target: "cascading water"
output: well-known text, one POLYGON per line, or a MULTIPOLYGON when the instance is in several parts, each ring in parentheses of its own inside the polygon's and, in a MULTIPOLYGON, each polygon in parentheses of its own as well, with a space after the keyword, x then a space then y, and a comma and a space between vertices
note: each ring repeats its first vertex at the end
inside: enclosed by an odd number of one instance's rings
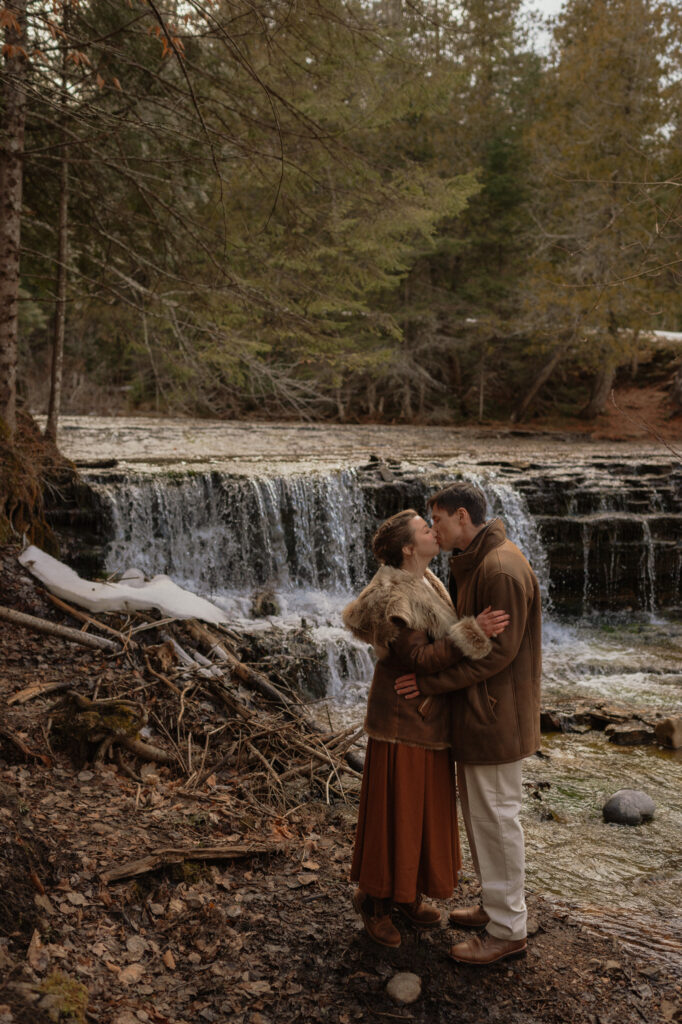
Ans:
MULTIPOLYGON (((90 459, 93 451, 122 460, 114 475, 88 471, 88 483, 99 495, 92 518, 106 505, 108 525, 106 561, 110 570, 137 564, 148 574, 165 571, 221 604, 245 628, 280 626, 274 642, 286 647, 286 630, 297 628, 322 656, 309 662, 327 662, 326 691, 334 697, 327 705, 335 723, 360 724, 372 662, 367 646, 354 643, 340 627, 340 607, 366 582, 374 567, 367 553, 374 525, 402 507, 424 508, 429 493, 461 475, 479 480, 489 499, 490 513, 504 518, 510 536, 526 552, 556 609, 545 628, 543 685, 545 702, 605 701, 682 714, 682 630, 673 613, 680 606, 682 469, 659 453, 509 436, 491 440, 443 430, 261 426, 220 424, 139 426, 110 443, 108 420, 103 427, 89 419, 72 427, 88 440, 66 454, 90 459), (251 613, 253 591, 271 587, 280 613, 254 622, 251 613), (194 457, 201 472, 166 472, 149 459, 194 457)), ((603 734, 544 736, 545 757, 524 762, 526 784, 546 783, 541 798, 524 801, 529 887, 584 905, 627 909, 628 920, 635 923, 659 912, 656 929, 669 929, 681 879, 679 853, 682 842, 682 765, 678 752, 613 746, 603 734), (653 822, 641 829, 617 829, 602 822, 600 805, 609 793, 622 787, 648 789, 660 807, 653 822)), ((89 544, 90 565, 101 556, 102 532, 85 519, 73 556, 89 544)), ((682 948, 682 925, 679 921, 676 948, 682 948)))
POLYGON ((109 571, 121 570, 133 563, 147 574, 164 572, 205 593, 253 589, 260 586, 350 589, 367 576, 364 536, 357 526, 365 521, 363 494, 353 470, 322 475, 236 478, 215 473, 197 473, 179 477, 141 476, 118 482, 92 483, 108 510, 114 531, 106 552, 106 566, 109 571))
POLYGON ((643 590, 646 596, 646 609, 651 613, 655 613, 656 593, 656 572, 654 546, 650 525, 647 519, 642 516, 642 535, 643 541, 641 565, 641 576, 643 583, 643 590))
POLYGON ((507 483, 488 477, 469 474, 470 479, 479 484, 486 495, 488 503, 489 515, 499 516, 504 522, 508 538, 518 546, 530 563, 539 581, 545 611, 551 606, 549 562, 540 532, 534 518, 530 513, 524 496, 507 483))
MULTIPOLYGON (((105 555, 108 572, 122 571, 132 564, 150 576, 162 572, 220 604, 235 620, 253 628, 250 609, 253 592, 264 587, 273 591, 279 612, 261 623, 291 628, 305 622, 327 654, 329 694, 350 699, 356 685, 371 678, 372 662, 366 646, 355 642, 341 627, 340 609, 369 579, 368 553, 371 536, 380 518, 364 490, 357 470, 340 470, 332 472, 282 476, 233 476, 216 472, 137 476, 91 483, 108 511, 113 533, 105 555)), ((540 537, 522 495, 490 473, 475 478, 486 494, 491 515, 502 515, 510 536, 529 557, 547 595, 549 584, 548 564, 540 537)), ((442 483, 441 474, 413 471, 405 501, 424 510, 428 496, 442 483)), ((398 492, 386 515, 405 507, 398 492)), ((445 577, 448 559, 442 556, 436 569, 445 577)))

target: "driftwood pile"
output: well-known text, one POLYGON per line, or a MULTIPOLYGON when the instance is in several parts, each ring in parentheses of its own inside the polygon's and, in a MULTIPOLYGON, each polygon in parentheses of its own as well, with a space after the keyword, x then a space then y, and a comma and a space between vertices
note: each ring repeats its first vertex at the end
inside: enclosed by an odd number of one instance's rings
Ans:
POLYGON ((197 794, 207 786, 230 784, 239 800, 279 813, 315 798, 329 803, 356 795, 363 759, 356 748, 363 731, 354 728, 335 730, 314 720, 296 692, 275 683, 245 661, 239 636, 224 626, 207 627, 198 621, 154 617, 153 613, 90 615, 47 593, 51 602, 81 625, 81 630, 0 607, 0 617, 23 627, 98 649, 105 660, 115 659, 119 667, 116 673, 103 673, 90 693, 67 682, 38 683, 14 694, 8 703, 23 703, 58 690, 64 691, 51 707, 45 735, 48 743, 67 740, 75 747, 82 762, 114 760, 127 775, 140 783, 160 766, 182 777, 183 790, 197 794))

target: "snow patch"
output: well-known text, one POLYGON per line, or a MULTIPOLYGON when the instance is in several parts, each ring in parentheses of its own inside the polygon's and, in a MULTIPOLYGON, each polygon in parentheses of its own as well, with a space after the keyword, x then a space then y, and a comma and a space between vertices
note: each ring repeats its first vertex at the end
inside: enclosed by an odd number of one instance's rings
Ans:
POLYGON ((207 600, 177 585, 167 575, 157 575, 147 582, 139 570, 129 568, 124 575, 122 582, 95 582, 82 579, 75 571, 35 546, 29 546, 19 557, 19 561, 56 596, 94 613, 110 611, 133 612, 157 608, 165 615, 177 618, 196 618, 209 623, 226 623, 230 620, 221 609, 207 600))

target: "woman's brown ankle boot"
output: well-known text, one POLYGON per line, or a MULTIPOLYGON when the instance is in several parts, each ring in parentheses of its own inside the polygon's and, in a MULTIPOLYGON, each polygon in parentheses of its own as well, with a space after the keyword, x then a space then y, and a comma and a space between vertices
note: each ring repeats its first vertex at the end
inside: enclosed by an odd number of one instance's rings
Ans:
POLYGON ((423 929, 438 927, 441 922, 441 915, 439 910, 434 906, 423 901, 422 897, 418 895, 416 899, 410 903, 396 903, 395 906, 399 913, 411 924, 416 928, 423 929))
POLYGON ((390 948, 398 948, 401 944, 401 937, 390 916, 391 906, 391 900, 375 900, 358 889, 353 896, 353 907, 362 918, 366 930, 371 939, 378 944, 390 948))

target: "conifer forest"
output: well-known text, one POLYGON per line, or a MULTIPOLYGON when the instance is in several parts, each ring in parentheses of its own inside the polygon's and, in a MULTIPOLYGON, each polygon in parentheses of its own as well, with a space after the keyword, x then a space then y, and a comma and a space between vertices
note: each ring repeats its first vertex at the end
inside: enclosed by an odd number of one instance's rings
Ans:
POLYGON ((636 375, 645 357, 669 388, 673 413, 682 403, 682 373, 674 335, 682 330, 682 9, 675 0, 567 0, 558 16, 544 23, 518 0, 237 0, 3 0, 0 177, 0 415, 12 434, 18 404, 48 414, 47 434, 55 437, 58 413, 141 411, 205 416, 325 419, 354 422, 454 423, 489 417, 522 419, 551 411, 590 418, 602 411, 617 375, 636 375), (651 355, 652 339, 673 339, 651 355))

